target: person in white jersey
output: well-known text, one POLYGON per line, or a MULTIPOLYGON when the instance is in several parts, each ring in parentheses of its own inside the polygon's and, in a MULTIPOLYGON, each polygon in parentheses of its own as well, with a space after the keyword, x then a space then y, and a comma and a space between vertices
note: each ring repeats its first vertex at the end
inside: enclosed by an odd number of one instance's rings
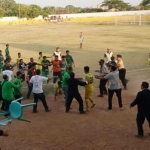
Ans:
POLYGON ((55 77, 49 78, 45 78, 47 77, 40 76, 41 72, 40 69, 37 69, 36 71, 36 75, 31 77, 30 82, 30 86, 33 86, 32 93, 33 91, 34 99, 34 103, 35 103, 37 104, 33 106, 33 113, 37 113, 38 112, 37 110, 37 106, 38 100, 39 98, 42 102, 46 112, 50 112, 51 110, 48 106, 46 100, 44 92, 43 94, 43 90, 42 86, 43 88, 43 83, 44 81, 48 81, 54 78, 55 77))
POLYGON ((7 75, 8 76, 8 80, 11 81, 12 80, 13 72, 14 71, 10 70, 10 66, 6 66, 5 71, 2 72, 3 75, 7 75))
POLYGON ((110 48, 107 48, 107 52, 104 53, 104 59, 106 64, 109 64, 107 63, 111 61, 111 59, 112 55, 113 57, 113 53, 110 48))
POLYGON ((62 56, 60 50, 60 49, 61 48, 57 47, 55 52, 53 53, 53 57, 58 56, 58 60, 62 61, 60 60, 62 59, 61 56, 62 56))

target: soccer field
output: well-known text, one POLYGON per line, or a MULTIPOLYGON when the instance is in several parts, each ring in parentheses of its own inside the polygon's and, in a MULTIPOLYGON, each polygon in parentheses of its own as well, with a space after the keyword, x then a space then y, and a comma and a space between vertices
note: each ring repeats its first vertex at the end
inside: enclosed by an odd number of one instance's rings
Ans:
MULTIPOLYGON (((58 101, 54 101, 53 95, 49 94, 51 89, 53 88, 45 86, 44 89, 48 95, 47 100, 52 112, 46 114, 40 101, 38 107, 40 112, 37 114, 32 114, 32 108, 27 108, 23 117, 33 121, 31 124, 15 121, 12 124, 10 131, 10 136, 7 138, 1 138, 0 147, 5 150, 84 150, 138 150, 136 149, 144 150, 150 147, 149 137, 146 134, 149 130, 148 125, 145 121, 144 127, 145 131, 145 138, 141 140, 134 137, 137 132, 136 124, 135 120, 136 116, 136 108, 129 109, 129 105, 134 99, 137 93, 140 89, 140 85, 142 81, 146 81, 150 82, 150 72, 148 63, 148 59, 150 51, 150 27, 148 26, 143 27, 135 26, 106 26, 95 24, 51 23, 53 24, 10 26, 0 27, 1 36, 0 47, 4 54, 5 45, 8 43, 10 46, 10 54, 12 57, 12 62, 16 62, 17 54, 20 51, 25 62, 29 62, 30 57, 33 57, 37 62, 38 52, 42 51, 44 55, 51 57, 56 47, 60 47, 62 54, 65 54, 65 50, 70 50, 70 54, 73 56, 76 66, 74 70, 76 77, 84 77, 83 67, 88 65, 91 69, 91 73, 95 74, 95 70, 99 69, 99 65, 98 61, 102 59, 107 48, 111 48, 115 57, 118 53, 122 55, 126 70, 128 71, 126 76, 129 81, 127 91, 123 91, 123 99, 124 111, 119 111, 117 100, 115 94, 113 101, 113 112, 107 112, 107 95, 103 98, 97 98, 98 90, 97 88, 100 81, 95 80, 95 89, 93 98, 96 103, 96 107, 88 113, 84 115, 78 114, 78 105, 75 100, 72 105, 73 108, 69 114, 65 114, 64 101, 63 96, 58 97, 58 101), (79 33, 83 32, 84 37, 83 50, 79 49, 79 33)), ((82 96, 84 98, 84 89, 80 87, 82 96)), ((32 102, 32 99, 24 102, 32 102)))

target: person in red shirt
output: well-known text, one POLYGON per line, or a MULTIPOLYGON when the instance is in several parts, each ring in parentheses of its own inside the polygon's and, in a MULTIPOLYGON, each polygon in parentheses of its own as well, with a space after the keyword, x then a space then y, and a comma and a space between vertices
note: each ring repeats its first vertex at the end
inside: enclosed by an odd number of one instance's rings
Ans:
MULTIPOLYGON (((56 54, 55 56, 55 60, 52 61, 53 69, 53 76, 59 76, 57 77, 61 80, 59 81, 62 81, 61 66, 61 62, 62 61, 58 60, 58 56, 56 54)), ((54 78, 53 81, 54 87, 55 89, 57 78, 54 78)))
POLYGON ((30 87, 29 82, 32 76, 36 75, 36 63, 34 63, 30 66, 32 67, 28 70, 27 79, 27 81, 26 81, 28 85, 28 88, 27 99, 29 99, 32 91, 33 86, 31 86, 30 87))

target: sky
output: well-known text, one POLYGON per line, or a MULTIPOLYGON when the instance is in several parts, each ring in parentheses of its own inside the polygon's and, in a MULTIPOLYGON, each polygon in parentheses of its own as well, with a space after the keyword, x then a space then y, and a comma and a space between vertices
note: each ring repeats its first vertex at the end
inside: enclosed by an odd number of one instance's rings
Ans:
MULTIPOLYGON (((30 4, 36 4, 42 7, 47 6, 63 7, 67 6, 68 5, 72 5, 76 7, 84 7, 82 8, 87 7, 97 7, 98 4, 104 1, 102 0, 14 0, 17 2, 15 3, 30 4)), ((131 4, 131 5, 135 5, 135 6, 139 4, 142 0, 124 0, 124 2, 127 2, 131 4)))

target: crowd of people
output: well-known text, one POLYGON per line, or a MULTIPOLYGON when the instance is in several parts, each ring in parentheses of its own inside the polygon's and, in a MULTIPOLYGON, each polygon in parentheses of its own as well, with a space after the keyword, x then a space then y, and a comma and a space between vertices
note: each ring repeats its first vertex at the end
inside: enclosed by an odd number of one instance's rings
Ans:
MULTIPOLYGON (((104 58, 100 59, 99 63, 100 69, 95 71, 99 75, 93 75, 90 71, 90 66, 84 66, 85 77, 84 79, 75 77, 75 73, 73 71, 73 67, 75 67, 75 63, 73 58, 70 54, 69 50, 66 50, 66 54, 62 55, 58 46, 52 56, 43 56, 43 52, 39 52, 38 62, 35 62, 33 58, 30 58, 30 62, 26 63, 22 60, 21 53, 18 53, 18 57, 16 63, 12 65, 11 62, 11 58, 9 50, 9 46, 7 43, 5 51, 5 60, 2 54, 2 50, 0 50, 0 70, 3 76, 3 80, 1 84, 2 91, 1 98, 3 102, 1 108, 4 111, 8 111, 10 105, 13 100, 22 97, 22 82, 26 82, 28 86, 28 91, 25 98, 29 99, 32 91, 34 96, 34 103, 38 104, 39 98, 42 102, 46 112, 52 111, 47 104, 45 95, 42 87, 44 82, 49 84, 49 80, 53 80, 53 86, 56 90, 55 91, 55 100, 57 100, 57 94, 64 94, 65 98, 65 103, 66 113, 69 113, 71 106, 72 101, 75 97, 79 104, 79 110, 80 114, 84 114, 94 107, 95 103, 92 98, 94 89, 94 78, 100 80, 98 97, 102 98, 106 95, 108 95, 108 110, 112 111, 112 99, 115 92, 118 99, 118 103, 120 110, 123 110, 122 97, 122 89, 127 91, 127 86, 128 80, 126 80, 126 70, 121 55, 119 54, 115 58, 110 48, 107 48, 107 50, 104 54, 104 58), (78 89, 79 85, 85 87, 85 108, 83 104, 83 100, 78 89), (17 67, 17 70, 14 81, 12 81, 13 71, 14 67, 17 67), (53 72, 52 78, 50 78, 50 72, 53 72), (120 79, 123 86, 121 89, 120 83, 120 79), (50 70, 50 66, 53 68, 50 70)), ((144 103, 142 107, 139 106, 139 111, 142 112, 137 114, 138 137, 143 137, 143 130, 142 126, 146 117, 150 126, 150 102, 148 101, 150 93, 148 89, 149 86, 147 82, 142 82, 142 90, 146 89, 145 92, 139 94, 133 103, 131 103, 131 107, 135 106, 136 104, 141 105, 144 103), (142 99, 145 102, 141 102, 142 99)), ((33 108, 33 113, 38 113, 37 105, 36 104, 33 108)), ((82 48, 82 42, 80 44, 80 48, 82 48)), ((83 38, 81 32, 81 37, 83 42, 83 38)))

